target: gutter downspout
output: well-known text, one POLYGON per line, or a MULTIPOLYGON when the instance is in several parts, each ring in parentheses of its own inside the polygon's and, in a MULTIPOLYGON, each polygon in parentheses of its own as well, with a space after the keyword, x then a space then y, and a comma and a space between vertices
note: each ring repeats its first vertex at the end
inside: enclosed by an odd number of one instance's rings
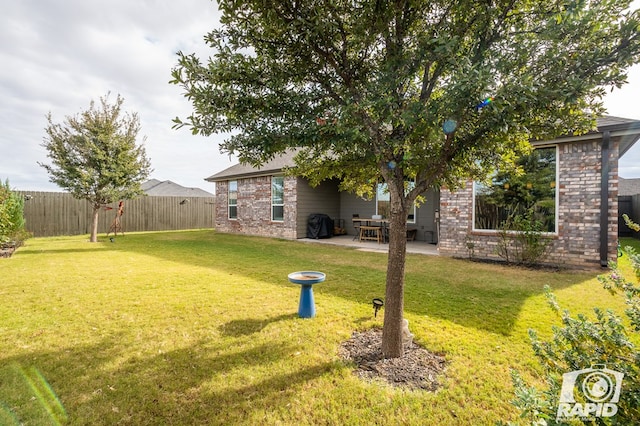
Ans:
POLYGON ((601 189, 600 212, 600 264, 603 268, 608 266, 608 245, 609 241, 608 234, 608 221, 609 217, 608 204, 609 193, 608 189, 609 181, 609 168, 610 170, 609 159, 610 131, 604 131, 602 139, 601 162, 601 189))

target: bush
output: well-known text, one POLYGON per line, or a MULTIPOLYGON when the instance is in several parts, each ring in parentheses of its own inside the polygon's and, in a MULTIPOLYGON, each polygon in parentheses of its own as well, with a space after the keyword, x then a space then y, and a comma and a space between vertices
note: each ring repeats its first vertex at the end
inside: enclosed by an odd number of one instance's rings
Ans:
POLYGON ((15 247, 21 245, 23 241, 29 237, 29 233, 25 230, 24 207, 24 198, 10 189, 8 179, 4 184, 0 183, 0 247, 4 247, 11 246, 15 247))
POLYGON ((504 259, 507 263, 530 266, 540 264, 545 258, 548 252, 548 248, 551 241, 543 235, 544 226, 542 221, 536 219, 533 210, 529 209, 524 215, 518 215, 508 218, 501 227, 498 234, 499 238, 498 245, 496 251, 499 256, 504 259))
MULTIPOLYGON (((522 418, 530 424, 541 425, 565 424, 569 422, 588 424, 619 424, 623 425, 640 424, 640 350, 635 346, 640 328, 640 287, 625 279, 615 263, 610 263, 610 274, 598 277, 604 288, 625 298, 627 307, 625 311, 626 319, 621 318, 611 310, 594 309, 596 320, 589 320, 582 314, 573 319, 567 310, 562 312, 562 327, 553 327, 553 339, 548 342, 540 341, 534 329, 529 331, 534 352, 543 367, 548 385, 546 390, 541 391, 527 385, 517 372, 512 372, 516 397, 513 404, 520 409, 522 418), (593 368, 597 368, 575 381, 572 391, 575 401, 563 405, 567 410, 561 410, 561 395, 563 374, 593 368), (607 399, 611 393, 602 394, 621 380, 623 381, 619 401, 607 399), (597 411, 608 408, 602 405, 609 402, 617 408, 617 412, 610 416, 597 411), (622 379, 609 372, 624 373, 622 379), (607 398, 600 399, 594 396, 606 394, 607 398), (595 382, 588 381, 590 376, 599 380, 595 382), (563 415, 557 418, 562 411, 570 416, 563 415), (594 389, 600 393, 588 393, 594 389), (586 412, 590 408, 596 412, 586 412), (575 415, 582 411, 583 416, 575 415)), ((624 249, 636 276, 636 281, 640 283, 640 256, 631 246, 624 249)), ((545 290, 550 305, 556 313, 560 313, 560 307, 548 286, 545 290)))

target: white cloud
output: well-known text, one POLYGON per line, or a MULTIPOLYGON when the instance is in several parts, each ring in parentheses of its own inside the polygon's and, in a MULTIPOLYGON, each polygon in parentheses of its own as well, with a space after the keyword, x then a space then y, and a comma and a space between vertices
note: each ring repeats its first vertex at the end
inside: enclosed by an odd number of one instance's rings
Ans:
POLYGON ((46 151, 41 145, 48 111, 52 113, 54 122, 59 122, 86 109, 92 99, 96 101, 109 92, 124 96, 124 109, 139 114, 142 126, 141 135, 147 135, 145 146, 155 171, 152 177, 172 180, 182 185, 198 187, 212 191, 213 184, 204 182, 204 178, 231 164, 228 156, 220 154, 215 138, 193 137, 188 130, 172 130, 172 117, 187 115, 192 109, 178 87, 168 84, 171 69, 176 63, 178 49, 208 54, 202 37, 216 25, 218 17, 215 3, 205 0, 192 0, 176 2, 119 0, 106 3, 97 1, 68 0, 64 2, 42 2, 34 0, 23 0, 16 2, 7 2, 0 17, 0 95, 3 100, 0 104, 0 178, 9 178, 12 187, 23 189, 58 190, 37 162, 46 162, 46 151))
MULTIPOLYGON (((609 115, 640 120, 640 65, 635 65, 629 70, 628 77, 628 84, 624 86, 620 89, 616 89, 607 96, 605 100, 605 105, 609 115)), ((624 178, 640 178, 640 142, 637 142, 619 161, 619 175, 624 178)))

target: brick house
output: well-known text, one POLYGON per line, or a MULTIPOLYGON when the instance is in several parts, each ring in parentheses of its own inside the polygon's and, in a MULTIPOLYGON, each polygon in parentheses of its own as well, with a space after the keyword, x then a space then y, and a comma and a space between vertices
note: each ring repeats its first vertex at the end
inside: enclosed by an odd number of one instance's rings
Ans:
MULTIPOLYGON (((532 174, 510 180, 503 176, 494 178, 491 186, 470 182, 463 188, 453 192, 445 188, 427 191, 424 202, 408 216, 407 227, 416 230, 416 240, 437 243, 440 255, 497 259, 498 226, 508 214, 495 200, 508 198, 521 200, 536 208, 535 214, 544 219, 545 233, 552 240, 550 262, 567 266, 584 267, 603 266, 617 257, 618 207, 618 160, 640 137, 640 121, 611 117, 598 119, 598 129, 585 135, 561 137, 553 140, 532 142, 536 161, 529 160, 532 174)), ((380 184, 375 200, 366 200, 338 190, 338 181, 328 180, 313 189, 304 178, 283 175, 283 168, 293 164, 293 154, 285 154, 258 168, 237 164, 205 179, 216 184, 216 229, 221 232, 235 233, 292 239, 305 238, 309 214, 320 213, 328 215, 349 234, 355 235, 351 216, 370 217, 375 214, 384 214, 385 202, 384 188, 380 184)))

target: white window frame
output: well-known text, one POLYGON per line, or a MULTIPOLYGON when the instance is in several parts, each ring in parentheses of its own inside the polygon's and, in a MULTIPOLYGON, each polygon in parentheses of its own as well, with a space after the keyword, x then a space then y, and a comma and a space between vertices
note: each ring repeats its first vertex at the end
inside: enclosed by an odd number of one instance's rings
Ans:
MULTIPOLYGON (((542 235, 557 236, 559 231, 559 172, 560 166, 559 153, 559 149, 558 145, 541 145, 539 146, 535 146, 534 149, 551 148, 555 148, 555 185, 555 197, 554 226, 554 232, 542 232, 542 235)), ((478 182, 474 181, 472 185, 472 231, 480 233, 497 233, 502 231, 495 229, 476 228, 476 191, 478 182)), ((514 233, 518 231, 509 231, 507 232, 514 233)))
POLYGON ((238 214, 237 198, 238 198, 238 180, 229 180, 228 183, 228 196, 227 215, 229 220, 237 220, 238 214), (231 216, 231 209, 235 207, 235 216, 231 216), (234 195, 232 198, 232 193, 234 195), (232 204, 232 200, 234 201, 232 204))
MULTIPOLYGON (((381 190, 384 197, 389 199, 390 195, 387 189, 387 184, 383 182, 384 183, 378 183, 376 187, 376 197, 375 201, 376 211, 375 215, 379 215, 383 214, 379 211, 379 198, 381 194, 381 190)), ((410 211, 406 221, 406 223, 415 224, 417 219, 417 210, 416 205, 414 202, 412 212, 410 211), (413 219, 409 219, 410 216, 413 216, 413 219)), ((412 181, 408 181, 408 186, 407 190, 411 190, 410 186, 415 183, 412 181)), ((388 199, 381 201, 389 201, 388 199)))
POLYGON ((284 188, 284 176, 272 176, 271 181, 271 221, 276 222, 283 222, 284 220, 285 193, 284 188), (276 200, 276 179, 280 180, 282 184, 281 186, 282 190, 281 199, 281 203, 274 202, 278 200, 276 200), (277 207, 282 207, 282 218, 274 218, 274 209, 277 207))

